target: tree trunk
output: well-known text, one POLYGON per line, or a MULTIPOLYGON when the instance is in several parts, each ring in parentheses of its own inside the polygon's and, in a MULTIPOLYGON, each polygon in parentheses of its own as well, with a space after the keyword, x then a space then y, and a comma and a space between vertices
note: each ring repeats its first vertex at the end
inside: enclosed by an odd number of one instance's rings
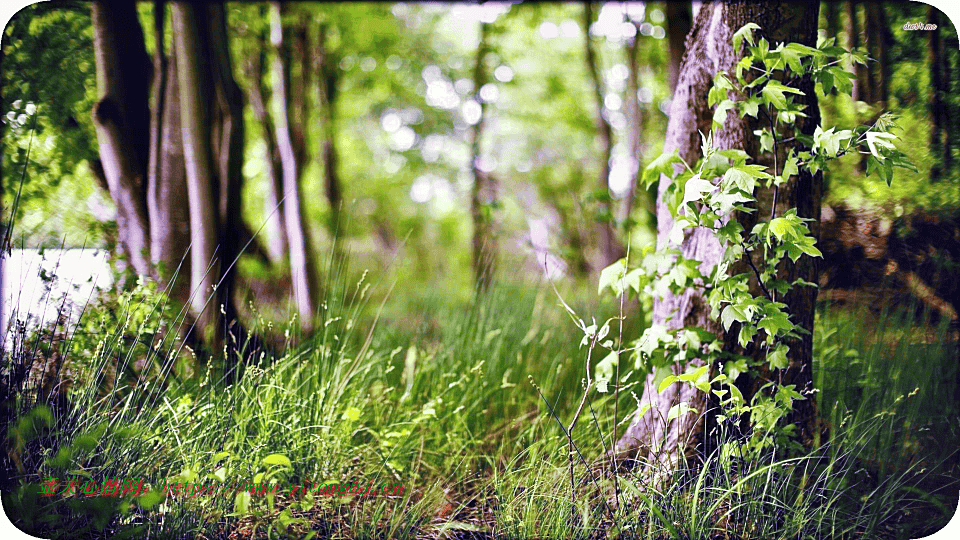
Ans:
POLYGON ((944 76, 945 58, 943 47, 943 41, 939 27, 941 23, 938 9, 929 5, 928 22, 937 26, 938 30, 928 32, 931 81, 931 90, 930 111, 933 123, 931 134, 931 152, 934 162, 931 168, 931 182, 938 182, 942 177, 944 170, 949 170, 948 164, 951 156, 950 148, 945 139, 947 132, 946 126, 950 123, 947 113, 946 100, 948 85, 947 80, 944 76))
POLYGON ((186 304, 190 294, 190 261, 187 255, 190 245, 190 232, 186 177, 181 126, 181 113, 176 53, 165 59, 163 53, 163 8, 158 4, 155 34, 162 37, 155 44, 155 66, 159 75, 154 82, 155 105, 151 117, 151 148, 147 203, 150 225, 152 262, 156 267, 157 275, 172 297, 186 304))
POLYGON ((613 139, 612 127, 604 114, 604 85, 598 64, 597 55, 590 36, 589 28, 594 21, 592 3, 588 0, 584 6, 583 28, 585 36, 585 62, 592 85, 596 109, 597 132, 600 145, 600 172, 597 185, 598 219, 597 223, 599 247, 599 268, 604 268, 623 257, 624 251, 617 240, 613 216, 611 211, 609 181, 613 139))
POLYGON ((186 171, 188 204, 190 213, 191 243, 191 305, 197 318, 204 342, 214 344, 214 349, 218 349, 219 337, 220 308, 217 304, 216 290, 219 280, 222 253, 218 253, 218 233, 219 223, 216 205, 216 170, 212 155, 210 125, 212 119, 206 103, 208 98, 209 80, 201 66, 206 55, 203 41, 202 20, 197 10, 204 8, 176 1, 172 6, 172 19, 180 89, 181 124, 186 171))
MULTIPOLYGON (((701 7, 690 34, 671 108, 664 152, 676 150, 684 160, 693 165, 700 157, 700 133, 709 133, 712 120, 706 97, 716 73, 722 71, 733 72, 741 54, 731 44, 732 34, 748 22, 757 23, 770 43, 797 42, 810 46, 816 43, 818 3, 803 4, 709 3, 701 7)), ((704 412, 707 406, 705 394, 686 385, 672 385, 663 393, 656 393, 653 373, 646 378, 641 404, 652 406, 642 417, 637 410, 633 423, 617 444, 617 454, 634 449, 640 459, 646 458, 645 473, 657 477, 672 470, 688 450, 704 443, 704 412), (685 402, 701 414, 685 414, 670 422, 665 421, 670 407, 685 402)), ((686 326, 698 326, 721 336, 721 326, 709 318, 709 305, 701 292, 691 289, 681 296, 668 296, 654 301, 653 322, 677 329, 686 326)), ((797 207, 799 216, 819 219, 820 177, 801 176, 779 187, 778 211, 791 206, 797 207)), ((701 261, 700 270, 707 275, 722 257, 721 246, 709 228, 687 230, 681 248, 684 257, 701 261)), ((751 123, 732 113, 714 137, 713 144, 720 149, 740 148, 755 156, 759 147, 751 123)), ((798 391, 809 390, 812 339, 806 335, 802 342, 791 346, 790 368, 779 373, 786 384, 798 384, 798 391)), ((788 310, 803 328, 812 331, 814 292, 802 288, 786 299, 788 310)), ((657 209, 658 247, 670 246, 668 236, 673 224, 673 218, 663 197, 670 180, 661 177, 657 209)), ((797 129, 810 134, 820 119, 812 84, 807 81, 800 87, 805 91, 810 118, 797 129)), ((815 282, 816 267, 804 257, 796 267, 785 269, 785 274, 794 274, 815 282)), ((765 218, 771 214, 772 193, 757 193, 759 214, 765 218)), ((802 404, 794 416, 803 423, 813 411, 802 404)), ((674 373, 682 373, 687 366, 675 365, 674 373)), ((753 381, 737 381, 749 390, 753 381)), ((761 162, 772 161, 772 156, 761 156, 761 162)), ((743 391, 748 400, 751 392, 743 391)))
POLYGON ((342 186, 338 171, 339 160, 336 143, 336 124, 337 114, 336 109, 339 79, 338 74, 339 62, 327 43, 328 29, 327 24, 321 24, 318 37, 318 55, 319 65, 317 70, 319 75, 318 95, 321 123, 320 130, 323 135, 322 168, 323 166, 325 191, 329 207, 330 215, 328 230, 334 245, 334 256, 338 261, 344 259, 341 240, 343 224, 342 222, 343 198, 342 186))
POLYGON ((686 47, 685 43, 692 26, 692 7, 690 2, 682 2, 668 1, 666 5, 666 13, 669 56, 668 79, 671 91, 675 91, 679 74, 681 61, 686 47))
POLYGON ((881 104, 885 108, 889 100, 889 65, 888 52, 893 40, 888 21, 882 4, 877 1, 866 2, 868 51, 875 62, 868 62, 872 102, 881 104))
POLYGON ((618 222, 623 224, 625 230, 630 231, 635 223, 630 219, 636 205, 645 214, 641 222, 645 226, 649 226, 650 220, 646 217, 655 213, 655 207, 645 188, 640 188, 638 193, 637 180, 639 176, 639 168, 642 161, 642 148, 644 125, 644 111, 638 98, 640 70, 639 56, 640 42, 639 30, 634 38, 629 41, 626 50, 628 74, 625 102, 628 134, 628 150, 632 161, 631 170, 627 191, 621 206, 618 222), (639 196, 639 206, 635 203, 639 196))
MULTIPOLYGON (((846 8, 846 32, 847 36, 846 49, 853 50, 860 48, 859 24, 858 17, 857 0, 848 0, 844 3, 846 8)), ((857 76, 855 78, 851 95, 854 101, 870 101, 869 94, 870 90, 867 77, 867 73, 864 66, 852 61, 848 69, 857 76)))
MULTIPOLYGON (((174 47, 172 54, 164 54, 165 3, 157 2, 154 7, 154 52, 151 100, 151 67, 136 9, 133 3, 106 0, 92 3, 99 99, 94 111, 102 161, 102 176, 117 207, 117 224, 120 246, 136 273, 156 278, 168 288, 168 294, 190 306, 190 315, 184 325, 187 340, 216 351, 227 331, 220 324, 222 312, 233 325, 236 313, 230 296, 234 264, 247 230, 240 218, 241 163, 243 143, 242 104, 233 77, 227 45, 225 18, 221 3, 196 7, 179 1, 171 6, 174 47), (189 273, 190 278, 173 279, 178 268, 181 275, 189 273)), ((229 335, 249 337, 239 324, 229 335)))
MULTIPOLYGON (((268 49, 268 31, 266 26, 257 37, 257 49, 248 53, 244 69, 249 84, 247 91, 248 101, 258 122, 261 124, 265 149, 264 163, 266 168, 267 186, 265 193, 265 205, 267 244, 270 261, 275 264, 281 263, 287 259, 289 252, 284 214, 282 165, 276 139, 276 128, 267 104, 270 97, 269 90, 263 82, 266 61, 265 53, 268 49)), ((261 18, 266 16, 266 9, 261 6, 261 18)))
POLYGON ((273 79, 274 87, 276 134, 282 169, 284 200, 284 211, 290 255, 292 285, 295 303, 303 326, 308 328, 316 314, 319 295, 315 262, 310 240, 305 226, 299 180, 302 164, 298 160, 291 123, 289 56, 286 51, 282 18, 283 6, 278 2, 272 2, 271 7, 271 40, 275 51, 273 79))
POLYGON ((92 3, 92 14, 99 100, 94 107, 94 117, 104 173, 111 196, 116 203, 118 238, 121 249, 133 270, 141 275, 151 275, 150 255, 149 222, 145 201, 149 147, 149 130, 143 128, 150 125, 149 96, 151 71, 135 4, 113 0, 92 3))
POLYGON ((480 95, 480 90, 489 79, 484 64, 484 60, 490 48, 489 44, 490 24, 480 22, 480 37, 476 55, 473 77, 475 95, 474 99, 479 103, 481 110, 480 116, 472 131, 471 152, 471 167, 474 182, 471 192, 471 213, 473 225, 472 248, 472 262, 476 287, 477 291, 484 291, 491 285, 495 268, 496 250, 496 241, 492 228, 492 221, 490 203, 494 200, 495 190, 493 180, 488 173, 480 168, 482 153, 481 143, 485 121, 486 107, 480 95))

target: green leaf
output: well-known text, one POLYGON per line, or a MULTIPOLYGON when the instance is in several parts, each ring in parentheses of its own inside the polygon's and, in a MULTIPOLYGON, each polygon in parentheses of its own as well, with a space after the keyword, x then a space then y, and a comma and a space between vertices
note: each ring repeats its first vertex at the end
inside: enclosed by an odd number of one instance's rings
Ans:
POLYGON ((741 306, 734 304, 728 304, 721 312, 721 322, 725 330, 728 331, 733 323, 734 322, 747 322, 750 318, 741 306))
POLYGON ((754 45, 753 30, 760 30, 760 26, 754 23, 750 22, 735 32, 732 39, 733 41, 734 50, 738 52, 742 42, 745 38, 750 45, 754 45))
POLYGON ((882 147, 890 149, 895 149, 895 146, 888 141, 891 140, 895 140, 896 136, 892 134, 880 132, 868 131, 865 135, 868 147, 872 155, 880 159, 884 158, 877 149, 878 144, 882 147))
POLYGON ((597 384, 597 390, 601 393, 607 393, 609 381, 613 378, 615 368, 619 361, 619 354, 615 351, 611 351, 607 356, 596 365, 595 370, 595 377, 597 384))
POLYGON ((740 102, 741 107, 742 109, 743 115, 748 115, 754 118, 757 118, 760 102, 756 99, 752 98, 740 102))
POLYGON ((705 193, 711 192, 717 189, 717 186, 710 181, 701 179, 698 174, 687 181, 684 188, 684 196, 681 202, 681 207, 685 206, 688 202, 693 202, 700 201, 705 193))
POLYGON ((263 459, 261 463, 268 466, 273 465, 278 465, 285 468, 292 468, 292 464, 290 460, 285 456, 281 454, 272 454, 267 456, 263 459))
POLYGON ((686 403, 680 403, 673 406, 669 411, 667 417, 667 423, 683 415, 688 413, 692 413, 696 414, 697 410, 686 403))
POLYGON ((626 273, 627 264, 625 258, 621 258, 602 270, 599 279, 598 294, 603 292, 607 287, 611 287, 618 295, 622 293, 622 288, 619 283, 626 273))
POLYGON ((242 491, 236 494, 234 504, 234 509, 236 513, 242 515, 247 514, 249 510, 251 497, 249 491, 242 491))
POLYGON ((789 362, 787 358, 787 353, 790 349, 785 345, 780 345, 768 354, 767 359, 771 369, 784 369, 789 366, 789 362))
POLYGON ((728 111, 735 108, 735 103, 729 99, 725 99, 720 102, 715 111, 713 117, 713 126, 715 130, 723 126, 726 120, 728 111))
POLYGON ((665 377, 658 387, 658 393, 662 393, 670 386, 678 381, 680 379, 674 375, 669 376, 665 377))
POLYGON ((674 174, 674 169, 673 165, 683 162, 675 149, 673 153, 663 153, 654 160, 644 169, 643 178, 643 182, 647 188, 659 180, 661 173, 672 178, 674 174))

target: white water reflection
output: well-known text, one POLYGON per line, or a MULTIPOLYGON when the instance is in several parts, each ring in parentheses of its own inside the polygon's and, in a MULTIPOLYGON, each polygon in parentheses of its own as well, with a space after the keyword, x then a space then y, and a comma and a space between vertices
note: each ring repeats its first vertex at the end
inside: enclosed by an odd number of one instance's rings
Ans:
POLYGON ((6 336, 11 320, 19 321, 31 328, 52 323, 63 309, 70 322, 77 322, 84 305, 93 298, 97 289, 103 290, 113 286, 112 274, 108 261, 108 252, 104 250, 82 249, 48 249, 43 251, 32 249, 16 249, 2 259, 2 283, 0 293, 0 336, 6 336))

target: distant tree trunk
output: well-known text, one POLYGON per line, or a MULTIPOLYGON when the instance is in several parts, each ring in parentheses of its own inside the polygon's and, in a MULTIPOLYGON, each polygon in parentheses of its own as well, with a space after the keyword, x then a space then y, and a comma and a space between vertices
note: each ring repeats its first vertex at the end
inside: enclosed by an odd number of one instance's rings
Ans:
POLYGON ((292 285, 295 303, 303 326, 311 326, 316 313, 319 294, 315 259, 303 216, 303 204, 299 182, 302 164, 298 159, 291 122, 289 56, 287 52, 282 21, 283 8, 281 2, 272 2, 271 7, 271 38, 275 53, 273 78, 274 84, 276 135, 282 168, 284 195, 284 212, 290 255, 292 285))
MULTIPOLYGON (((860 45, 859 26, 858 17, 857 0, 846 0, 844 3, 846 10, 846 31, 847 37, 846 48, 850 50, 858 49, 860 45)), ((870 92, 867 74, 865 67, 857 63, 852 62, 849 68, 856 76, 853 86, 852 93, 852 99, 855 101, 870 101, 869 91, 870 92)))
POLYGON ((321 133, 323 133, 322 156, 325 190, 330 212, 330 219, 328 223, 328 230, 334 244, 334 254, 337 260, 341 260, 343 256, 341 241, 343 224, 341 219, 343 208, 343 192, 338 170, 339 161, 336 143, 336 123, 337 115, 336 108, 339 79, 338 75, 339 63, 336 56, 327 43, 328 29, 327 24, 321 24, 318 37, 319 60, 318 73, 318 104, 321 114, 321 133))
POLYGON ((476 289, 481 292, 486 290, 492 283, 495 268, 497 247, 492 227, 491 204, 495 196, 495 187, 489 173, 481 169, 483 127, 486 120, 486 107, 480 95, 480 89, 487 83, 488 77, 484 64, 484 60, 490 49, 489 42, 490 24, 481 22, 479 29, 480 38, 476 54, 473 76, 474 98, 480 106, 481 111, 478 121, 473 127, 471 137, 471 168, 474 180, 471 192, 471 214, 473 226, 472 243, 472 263, 476 289))
MULTIPOLYGON (((694 23, 672 103, 664 151, 677 150, 682 158, 693 165, 700 157, 700 132, 708 133, 712 125, 706 96, 717 72, 734 70, 742 54, 732 49, 732 34, 749 21, 758 24, 771 43, 797 42, 810 46, 816 43, 819 3, 773 5, 764 3, 707 3, 702 6, 694 23)), ((670 422, 665 421, 671 405, 685 403, 702 413, 707 407, 705 394, 684 385, 674 385, 658 394, 652 373, 645 382, 641 405, 650 404, 650 409, 641 417, 638 410, 635 419, 617 445, 617 454, 633 449, 639 458, 646 459, 645 474, 656 476, 673 470, 686 451, 704 441, 704 418, 688 413, 670 422)), ((655 299, 653 317, 655 323, 674 328, 697 325, 721 336, 722 328, 710 319, 707 301, 700 292, 690 289, 684 295, 655 299)), ((820 179, 804 173, 779 188, 778 211, 797 206, 799 216, 819 219, 820 179)), ((701 270, 707 273, 719 262, 722 254, 720 244, 709 229, 697 228, 687 232, 680 248, 684 257, 702 261, 701 270)), ((796 384, 799 391, 809 391, 811 383, 812 339, 807 335, 800 343, 791 344, 790 367, 777 373, 784 384, 796 384)), ((726 125, 716 133, 713 143, 716 147, 745 149, 752 155, 758 155, 758 145, 750 120, 729 114, 726 125)), ((803 288, 784 299, 789 311, 800 326, 812 332, 814 293, 803 288)), ((668 234, 674 223, 663 195, 670 182, 661 178, 658 205, 658 246, 669 246, 668 234)), ((809 118, 796 127, 804 133, 812 133, 819 118, 812 82, 807 80, 800 84, 807 100, 809 118)), ((786 279, 791 275, 815 282, 816 266, 802 258, 798 264, 784 269, 786 279)), ((795 403, 794 419, 805 433, 814 411, 808 401, 795 403)), ((757 214, 770 216, 772 192, 759 192, 757 214)), ((754 381, 737 381, 745 396, 752 396, 754 381)), ((687 366, 675 366, 675 371, 682 372, 687 366)))
POLYGON ((865 3, 866 11, 866 24, 868 48, 870 56, 877 61, 868 62, 869 82, 871 90, 870 94, 871 102, 882 104, 885 108, 889 100, 889 65, 888 52, 893 40, 888 21, 882 4, 876 0, 865 3))
POLYGON ((594 21, 592 3, 588 0, 584 6, 583 28, 585 36, 585 61, 592 85, 596 109, 597 132, 600 145, 600 171, 597 188, 599 213, 597 225, 600 257, 598 266, 602 269, 621 258, 625 251, 617 240, 613 215, 611 210, 609 182, 611 170, 611 159, 613 143, 612 127, 604 114, 604 84, 598 63, 597 55, 592 43, 589 30, 590 26, 594 21))
POLYGON ((934 157, 934 163, 931 169, 931 181, 936 182, 941 179, 945 170, 950 171, 951 151, 947 127, 950 123, 946 102, 949 87, 948 80, 945 76, 944 69, 947 65, 940 27, 942 25, 937 8, 929 5, 928 22, 937 26, 938 30, 928 32, 931 81, 931 94, 930 109, 933 125, 931 132, 931 153, 934 157))
MULTIPOLYGON (((267 247, 271 262, 278 264, 288 259, 289 253, 284 213, 282 165, 276 139, 276 128, 268 106, 270 95, 269 89, 264 83, 266 61, 265 54, 268 49, 268 31, 265 26, 258 36, 256 50, 248 53, 244 69, 249 86, 247 90, 248 100, 255 116, 262 127, 265 150, 264 163, 266 168, 267 186, 265 192, 264 212, 266 216, 267 247)), ((261 17, 266 18, 266 9, 261 7, 261 17)))
MULTIPOLYGON (((638 188, 639 167, 642 162, 642 148, 644 125, 644 111, 638 98, 640 70, 639 58, 640 40, 639 30, 634 38, 629 41, 626 48, 628 75, 625 100, 628 135, 628 151, 632 160, 630 176, 628 187, 624 200, 621 206, 618 222, 628 231, 632 229, 631 214, 636 206, 646 214, 653 215, 655 211, 654 201, 650 198, 645 188, 638 188)), ((648 220, 644 218, 641 222, 646 224, 648 220)))
POLYGON ((667 1, 666 6, 666 11, 668 46, 670 58, 668 70, 668 80, 671 91, 675 91, 679 74, 680 65, 685 49, 685 43, 692 26, 692 7, 690 2, 667 1))
POLYGON ((839 27, 839 2, 826 2, 824 5, 824 10, 825 14, 824 16, 826 25, 825 29, 828 38, 837 38, 839 27))

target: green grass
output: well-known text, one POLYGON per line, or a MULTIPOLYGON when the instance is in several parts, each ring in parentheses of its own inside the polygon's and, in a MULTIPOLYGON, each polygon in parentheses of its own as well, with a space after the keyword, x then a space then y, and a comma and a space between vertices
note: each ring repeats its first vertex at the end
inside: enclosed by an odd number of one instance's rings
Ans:
MULTIPOLYGON (((572 523, 566 441, 550 410, 567 423, 579 400, 585 350, 578 347, 580 337, 551 289, 504 285, 471 305, 423 295, 415 315, 391 307, 390 297, 382 311, 373 294, 355 281, 330 285, 324 318, 316 333, 273 360, 249 367, 231 387, 219 383, 215 370, 196 370, 172 340, 160 344, 165 353, 148 359, 145 345, 130 345, 124 336, 154 337, 152 321, 168 312, 161 297, 145 293, 107 320, 91 305, 85 333, 39 336, 48 356, 56 349, 69 356, 76 372, 104 374, 94 382, 77 381, 70 390, 72 412, 35 406, 35 397, 22 387, 8 387, 11 418, 8 432, 14 442, 5 463, 11 477, 3 495, 21 526, 48 536, 225 537, 232 532, 253 537, 445 538, 471 529, 497 538, 566 538, 604 529, 610 538, 909 538, 947 523, 956 503, 957 406, 951 402, 956 379, 955 343, 943 340, 919 343, 924 334, 914 318, 885 314, 864 331, 864 315, 844 311, 822 311, 814 359, 820 411, 831 422, 832 440, 809 455, 745 460, 715 451, 703 463, 689 463, 656 490, 628 472, 617 479, 622 495, 612 497, 614 483, 609 475, 587 473, 579 462, 576 517, 572 523), (247 502, 233 496, 131 501, 99 498, 62 499, 40 496, 36 485, 46 477, 199 481, 215 474, 230 483, 260 477, 287 487, 306 482, 403 482, 403 496, 290 501, 283 495, 252 498, 247 502)), ((594 473, 605 448, 609 448, 615 418, 612 397, 593 397, 573 437, 594 473)), ((38 348, 35 340, 3 359, 8 370, 38 348)), ((604 306, 574 305, 578 312, 604 314, 604 306)), ((626 390, 621 396, 620 419, 634 400, 626 390)), ((563 293, 567 300, 592 295, 572 289, 563 293)), ((640 335, 636 325, 625 328, 625 336, 640 335)))

